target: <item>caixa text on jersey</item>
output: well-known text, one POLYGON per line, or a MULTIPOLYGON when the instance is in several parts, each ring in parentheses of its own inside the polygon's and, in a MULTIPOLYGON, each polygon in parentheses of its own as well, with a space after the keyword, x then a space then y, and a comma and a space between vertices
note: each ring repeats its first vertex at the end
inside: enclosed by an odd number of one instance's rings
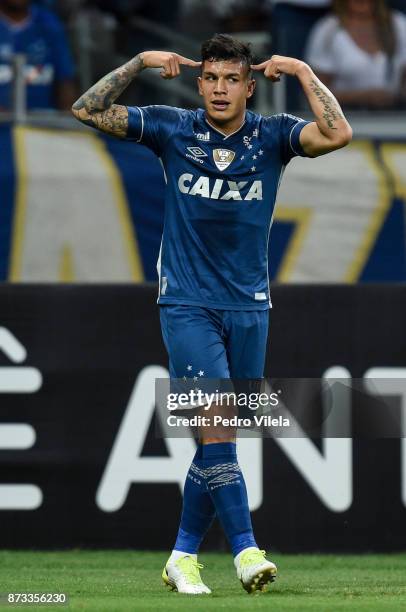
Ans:
POLYGON ((242 181, 238 182, 220 179, 211 179, 206 176, 198 176, 197 179, 191 173, 183 173, 178 180, 178 186, 181 193, 195 196, 199 196, 212 199, 231 200, 263 200, 262 189, 262 180, 248 181, 242 181), (244 189, 245 195, 241 191, 244 189))

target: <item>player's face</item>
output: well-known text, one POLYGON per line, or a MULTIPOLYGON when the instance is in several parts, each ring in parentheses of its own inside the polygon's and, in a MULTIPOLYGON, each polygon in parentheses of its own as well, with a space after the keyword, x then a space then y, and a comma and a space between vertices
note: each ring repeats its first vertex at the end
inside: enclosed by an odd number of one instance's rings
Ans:
POLYGON ((247 66, 240 62, 231 60, 225 61, 220 61, 205 61, 202 67, 202 75, 198 79, 199 92, 203 97, 207 116, 212 123, 222 129, 232 131, 238 128, 243 121, 245 113, 247 99, 254 95, 255 81, 249 78, 247 66))

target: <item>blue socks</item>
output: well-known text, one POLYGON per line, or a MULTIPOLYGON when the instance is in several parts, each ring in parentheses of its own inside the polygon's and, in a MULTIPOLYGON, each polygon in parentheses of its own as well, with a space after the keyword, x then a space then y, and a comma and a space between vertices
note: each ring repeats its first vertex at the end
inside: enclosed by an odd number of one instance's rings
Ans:
POLYGON ((195 554, 216 513, 222 525, 232 549, 233 557, 248 547, 257 547, 253 533, 244 478, 237 461, 236 450, 236 444, 227 442, 202 445, 199 446, 187 476, 185 485, 183 509, 180 527, 174 549, 195 554))
POLYGON ((180 525, 175 545, 174 550, 185 552, 192 554, 197 554, 200 545, 215 516, 215 508, 207 488, 205 480, 203 476, 203 468, 201 456, 201 450, 202 446, 199 444, 185 481, 183 501, 183 507, 180 525))
POLYGON ((202 452, 205 468, 206 484, 216 509, 216 512, 228 539, 234 556, 248 547, 257 547, 253 533, 245 483, 241 470, 238 464, 235 443, 227 442, 202 445, 202 452))

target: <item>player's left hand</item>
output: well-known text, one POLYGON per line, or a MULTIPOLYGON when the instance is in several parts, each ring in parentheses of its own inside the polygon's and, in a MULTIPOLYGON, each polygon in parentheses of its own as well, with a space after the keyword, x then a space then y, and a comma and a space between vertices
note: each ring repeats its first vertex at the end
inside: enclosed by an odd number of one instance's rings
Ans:
POLYGON ((160 76, 165 79, 172 79, 178 77, 180 74, 181 66, 185 66, 197 68, 201 66, 201 62, 195 61, 174 52, 158 51, 143 51, 140 55, 144 68, 161 68, 160 76))
POLYGON ((295 76, 298 70, 306 65, 304 62, 295 58, 288 57, 277 55, 273 55, 270 59, 256 65, 251 65, 251 69, 255 71, 262 71, 267 79, 268 78, 274 82, 280 81, 280 75, 285 74, 295 76))

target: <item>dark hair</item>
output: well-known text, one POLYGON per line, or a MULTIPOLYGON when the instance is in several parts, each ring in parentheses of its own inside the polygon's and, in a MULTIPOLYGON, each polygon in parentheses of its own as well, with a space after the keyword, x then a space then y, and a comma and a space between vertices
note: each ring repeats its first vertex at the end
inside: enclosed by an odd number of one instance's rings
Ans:
POLYGON ((247 66, 249 75, 251 71, 250 67, 253 62, 253 58, 250 45, 238 40, 227 34, 215 34, 213 37, 202 43, 201 51, 202 67, 204 62, 204 61, 233 60, 239 61, 247 66))

